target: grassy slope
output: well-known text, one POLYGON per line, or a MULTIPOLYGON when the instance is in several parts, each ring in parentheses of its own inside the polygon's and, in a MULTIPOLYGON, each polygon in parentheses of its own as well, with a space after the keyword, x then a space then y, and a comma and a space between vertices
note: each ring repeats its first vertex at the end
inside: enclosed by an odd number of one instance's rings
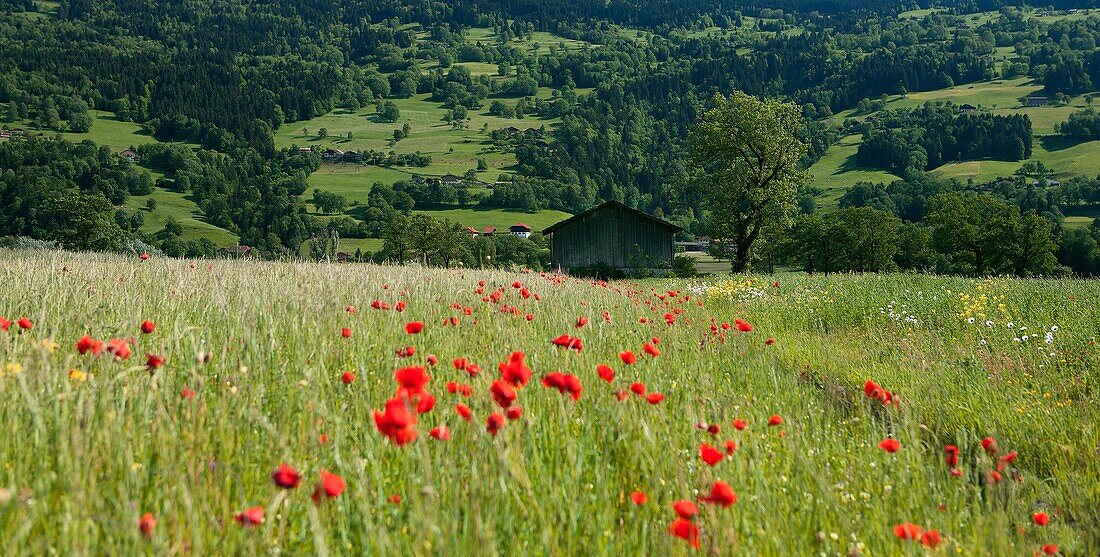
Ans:
POLYGON ((462 554, 638 554, 687 555, 687 546, 668 535, 672 500, 697 498, 718 478, 730 483, 740 500, 728 510, 706 506, 697 521, 705 551, 751 555, 923 553, 915 543, 896 540, 891 526, 910 521, 944 533, 944 553, 1021 555, 1055 542, 1069 554, 1095 554, 1100 547, 1100 492, 1096 491, 1099 406, 1095 389, 1100 353, 1091 343, 1099 283, 1082 281, 983 281, 915 276, 787 277, 758 294, 739 281, 708 288, 676 282, 601 285, 495 272, 366 266, 220 262, 190 268, 187 262, 53 253, 0 253, 9 288, 0 291, 0 315, 32 318, 36 327, 27 333, 0 333, 4 361, 24 368, 0 377, 0 430, 0 486, 33 496, 33 503, 14 497, 0 516, 0 542, 14 554, 190 553, 371 554, 447 553, 462 554), (370 413, 395 392, 394 368, 424 364, 427 353, 440 356, 427 388, 439 402, 418 420, 419 439, 409 447, 393 447, 375 430, 370 413), (535 377, 517 396, 525 414, 495 437, 485 434, 484 417, 497 409, 487 393, 499 363, 513 350, 524 350, 535 377), (75 354, 74 342, 85 333, 101 338, 136 336, 135 357, 121 363, 75 354), (1016 450, 1023 483, 986 484, 991 465, 978 441, 995 435, 1003 451, 1016 450), (317 509, 308 495, 322 468, 346 478, 347 492, 317 509), (575 402, 538 383, 552 369, 578 375, 584 394, 575 402), (693 296, 671 327, 660 316, 671 308, 654 294, 687 285, 693 296), (303 471, 302 488, 280 493, 269 474, 283 460, 303 471), (709 331, 712 315, 722 322, 743 316, 757 328, 719 342, 709 331), (700 443, 738 442, 733 456, 711 468, 699 460, 700 443), (652 335, 661 337, 659 358, 620 365, 618 351, 639 349, 652 335), (861 392, 867 377, 900 395, 900 408, 884 408, 861 392), (620 404, 612 394, 634 380, 667 397, 655 406, 632 395, 620 404), (480 278, 503 290, 502 304, 519 307, 520 317, 504 312, 474 291, 480 278), (233 522, 234 513, 253 504, 267 507, 265 524, 246 530, 233 522), (1039 334, 1058 324, 1052 347, 1037 339, 1015 344, 1008 320, 1039 334), (941 448, 948 443, 959 445, 961 478, 949 476, 941 448), (565 332, 584 339, 583 352, 556 350, 548 341, 565 332), (473 379, 449 366, 454 357, 467 357, 485 370, 473 379), (151 540, 142 540, 135 525, 145 511, 159 520, 151 540), (369 310, 374 299, 409 302, 403 314, 369 310), (165 355, 167 364, 152 374, 142 368, 146 351, 165 355), (608 386, 594 373, 598 363, 611 364, 619 376, 608 386), (454 432, 450 442, 433 441, 426 431, 444 423, 454 432), (447 381, 470 383, 473 397, 447 394, 447 381), (1039 510, 1052 514, 1051 526, 1036 529, 1028 518, 1039 510), (889 455, 876 446, 889 435, 901 441, 901 451, 889 455), (474 422, 462 422, 452 408, 459 401, 473 408, 474 422), (893 320, 883 308, 892 303, 917 321, 893 320), (408 336, 402 326, 413 319, 426 323, 423 334, 408 336), (517 279, 542 298, 523 299, 511 285, 517 279), (635 508, 627 495, 636 490, 649 494, 649 503, 635 508), (155 333, 142 336, 137 327, 144 318, 158 323, 155 333), (720 424, 718 437, 696 429, 699 422, 720 424), (396 347, 416 346, 410 359, 395 358, 396 347), (470 317, 449 309, 452 302, 472 307, 470 317), (92 375, 88 382, 68 378, 73 368, 92 375), (359 376, 349 387, 339 381, 345 369, 359 376), (763 426, 772 414, 783 416, 783 427, 763 426), (750 423, 742 433, 729 426, 736 417, 750 423), (579 314, 593 319, 584 329, 573 328, 579 314), (210 364, 195 364, 198 351, 212 354, 210 364), (437 325, 458 314, 457 328, 437 325), (198 394, 181 400, 184 387, 198 394))
POLYGON ((417 211, 439 218, 444 218, 464 225, 482 229, 488 226, 493 226, 500 230, 505 230, 510 226, 518 222, 522 222, 532 227, 534 231, 539 231, 548 226, 571 216, 561 211, 545 210, 534 213, 530 213, 517 210, 499 209, 471 209, 456 209, 429 211, 417 211))
POLYGON ((858 166, 855 161, 855 156, 860 140, 860 135, 851 135, 843 138, 829 149, 825 155, 808 170, 814 178, 813 185, 825 191, 818 202, 825 207, 835 207, 839 199, 850 186, 859 181, 879 182, 888 183, 898 178, 892 173, 858 166))

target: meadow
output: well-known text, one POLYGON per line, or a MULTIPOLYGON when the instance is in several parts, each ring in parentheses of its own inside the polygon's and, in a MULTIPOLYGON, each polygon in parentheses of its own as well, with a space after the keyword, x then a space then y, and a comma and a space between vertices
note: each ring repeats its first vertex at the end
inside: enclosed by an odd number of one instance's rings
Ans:
POLYGON ((53 252, 0 252, 0 316, 11 322, 0 335, 0 430, 0 544, 13 554, 417 554, 690 554, 695 552, 755 555, 1096 554, 1100 547, 1100 484, 1096 338, 1098 282, 1063 280, 968 279, 907 275, 745 277, 601 283, 539 273, 356 265, 178 260, 53 252))

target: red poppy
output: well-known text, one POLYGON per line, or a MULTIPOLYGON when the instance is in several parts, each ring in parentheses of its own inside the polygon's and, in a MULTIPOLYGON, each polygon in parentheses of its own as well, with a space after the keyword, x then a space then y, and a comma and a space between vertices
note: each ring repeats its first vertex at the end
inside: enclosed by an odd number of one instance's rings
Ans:
POLYGON ((1042 546, 1042 552, 1046 555, 1056 555, 1059 551, 1059 547, 1054 544, 1047 544, 1042 546))
POLYGON ((962 475, 962 471, 957 468, 951 468, 950 473, 950 474, 955 477, 959 477, 962 475))
POLYGON ((673 503, 672 506, 677 515, 681 518, 690 520, 700 513, 698 506, 692 501, 684 499, 686 500, 678 500, 673 503))
POLYGON ((630 391, 640 396, 644 396, 646 392, 646 387, 644 383, 639 382, 635 382, 630 385, 630 391))
POLYGON ((0 316, 0 330, 5 332, 9 331, 12 322, 0 316))
POLYGON ((373 416, 377 429, 393 443, 400 446, 415 440, 417 433, 415 429, 416 419, 415 415, 411 413, 403 400, 396 397, 387 401, 384 412, 374 411, 373 416))
POLYGON ((889 453, 893 453, 897 452, 900 448, 900 442, 895 439, 891 438, 887 438, 879 443, 879 447, 885 451, 889 453))
POLYGON ((569 335, 564 334, 557 337, 550 342, 556 346, 566 348, 571 348, 577 350, 579 353, 582 349, 582 342, 580 338, 573 337, 569 335))
POLYGON ((158 523, 152 513, 147 512, 140 517, 138 525, 140 533, 147 538, 151 537, 152 533, 158 523))
POLYGON ((741 332, 752 332, 754 327, 747 322, 740 319, 736 319, 735 322, 737 329, 741 332))
POLYGON ((785 422, 782 417, 778 415, 772 415, 769 419, 767 426, 777 426, 781 425, 785 422))
POLYGON ((724 458, 723 453, 716 448, 708 444, 705 443, 701 445, 699 450, 701 459, 709 466, 714 466, 724 458))
POLYGON ((958 462, 958 458, 959 448, 954 445, 947 445, 943 448, 946 454, 945 459, 946 464, 951 467, 957 466, 958 462))
POLYGON ((344 338, 351 338, 352 336, 352 330, 346 327, 341 329, 341 336, 344 338))
POLYGON ((279 468, 272 473, 272 479, 276 486, 285 489, 294 489, 299 486, 301 478, 301 474, 295 469, 284 462, 280 464, 279 468))
POLYGON ((498 413, 491 413, 487 419, 486 426, 488 433, 494 436, 505 426, 505 417, 498 413))
POLYGON ((940 544, 942 540, 941 535, 937 530, 929 530, 924 532, 923 532, 920 538, 920 543, 926 547, 933 548, 937 548, 940 544))
POLYGON ((656 357, 660 355, 660 351, 655 345, 646 342, 643 346, 643 350, 652 357, 656 357))
POLYGON ((671 523, 670 528, 670 532, 672 536, 683 539, 689 543, 694 548, 699 548, 699 529, 690 521, 683 518, 678 518, 671 523))
POLYGON ((416 334, 420 333, 423 329, 423 323, 415 321, 414 322, 410 322, 405 325, 405 329, 406 333, 411 334, 416 334))
POLYGON ((509 408, 516 399, 516 394, 515 390, 509 382, 503 379, 499 379, 492 384, 490 388, 490 392, 495 402, 502 408, 509 408))
POLYGON ((535 316, 531 313, 527 313, 525 316, 526 321, 533 321, 534 317, 535 316))
POLYGON ((240 524, 244 526, 249 526, 259 524, 264 521, 264 508, 261 506, 254 506, 239 513, 235 516, 235 520, 240 524))
POLYGON ((1037 512, 1032 515, 1032 519, 1035 524, 1039 526, 1046 526, 1049 522, 1049 517, 1046 513, 1042 512, 1037 512))
POLYGON ((470 408, 463 404, 458 404, 454 406, 456 411, 465 421, 470 421, 472 416, 472 412, 470 408))
POLYGON ((523 411, 522 407, 518 406, 512 406, 506 409, 505 414, 508 420, 512 420, 513 421, 519 419, 522 415, 523 411))
POLYGON ((159 355, 151 354, 146 354, 147 361, 146 362, 146 367, 151 370, 154 370, 162 366, 166 361, 165 357, 159 355))
POLYGON ((181 392, 181 398, 185 399, 189 399, 193 398, 196 394, 196 392, 188 387, 184 387, 181 392))
POLYGON ((345 308, 345 311, 350 314, 356 314, 357 310, 355 306, 351 305, 347 305, 345 308))
POLYGON ((731 506, 737 502, 737 496, 730 486, 724 482, 717 481, 713 484, 711 493, 708 495, 700 496, 700 501, 719 505, 724 508, 731 506))
POLYGON ((990 437, 982 438, 981 444, 984 450, 991 455, 995 455, 999 450, 996 442, 994 438, 990 437))
POLYGON ((733 422, 733 426, 737 431, 743 431, 747 426, 746 422, 740 419, 735 419, 733 422))
POLYGON ((585 317, 581 316, 579 316, 575 324, 576 329, 577 328, 581 328, 585 326, 589 321, 589 319, 585 317))
POLYGON ((114 356, 118 360, 125 360, 129 358, 132 352, 129 343, 124 339, 112 339, 106 343, 106 351, 114 356))
POLYGON ((645 397, 649 404, 654 405, 658 404, 664 400, 665 396, 661 393, 656 393, 651 393, 645 397))
POLYGON ((502 362, 497 365, 503 380, 517 387, 522 387, 527 384, 532 374, 531 369, 524 363, 525 353, 521 351, 515 351, 510 356, 508 362, 502 362))
POLYGON ((337 475, 329 473, 327 470, 321 470, 320 475, 320 479, 315 486, 314 492, 312 496, 314 502, 319 505, 323 500, 334 499, 340 496, 345 489, 346 485, 344 479, 337 475))
POLYGON ((395 303, 394 307, 395 311, 399 312, 403 312, 406 308, 406 303, 404 300, 400 300, 395 303))
POLYGON ((92 338, 87 334, 77 341, 76 347, 79 354, 83 355, 90 352, 94 355, 100 354, 103 350, 104 342, 92 338))
POLYGON ((349 385, 356 380, 356 375, 351 371, 345 371, 341 376, 341 380, 345 385, 349 385))
POLYGON ((615 374, 613 370, 610 366, 603 364, 597 365, 597 372, 600 378, 605 381, 609 383, 614 382, 615 374))
POLYGON ((447 426, 437 426, 439 427, 432 428, 429 432, 429 436, 437 440, 446 441, 450 440, 451 436, 451 432, 447 426))
POLYGON ((726 451, 727 455, 732 455, 736 451, 737 447, 736 441, 728 440, 724 444, 726 451))
POLYGON ((909 523, 903 523, 894 527, 895 536, 903 540, 917 540, 920 538, 922 531, 921 527, 915 524, 909 523))
POLYGON ((421 392, 426 384, 430 381, 430 376, 428 376, 424 367, 420 366, 408 366, 395 371, 394 378, 399 384, 402 391, 413 394, 421 392))
POLYGON ((23 317, 17 320, 17 324, 19 328, 25 330, 29 330, 33 328, 33 324, 31 320, 27 317, 23 317))
POLYGON ((616 390, 615 395, 618 401, 621 402, 626 399, 629 395, 629 392, 625 390, 621 389, 617 391, 616 390))
POLYGON ((766 339, 765 344, 767 346, 771 346, 775 344, 776 340, 773 338, 768 337, 770 338, 766 339))
POLYGON ((631 499, 634 504, 638 506, 645 504, 648 500, 648 496, 643 492, 639 491, 634 491, 636 492, 631 493, 631 499))
POLYGON ((619 356, 622 362, 627 365, 632 365, 636 363, 637 359, 635 355, 632 351, 627 350, 619 353, 619 356))

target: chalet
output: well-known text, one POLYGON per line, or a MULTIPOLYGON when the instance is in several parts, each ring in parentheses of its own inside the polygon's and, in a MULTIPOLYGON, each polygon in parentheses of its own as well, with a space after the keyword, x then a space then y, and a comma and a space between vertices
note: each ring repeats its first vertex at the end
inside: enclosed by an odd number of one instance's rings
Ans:
POLYGON ((219 257, 236 259, 250 256, 254 254, 254 250, 251 246, 243 245, 238 245, 236 246, 229 246, 218 249, 217 253, 219 257))
POLYGON ((544 132, 540 129, 530 127, 523 131, 523 135, 527 137, 537 138, 541 138, 544 136, 544 132))
POLYGON ((455 186, 459 185, 464 181, 461 177, 451 174, 446 174, 440 177, 440 181, 445 185, 450 185, 455 186))
POLYGON ((542 231, 550 239, 552 267, 565 271, 602 264, 626 272, 672 267, 674 252, 673 235, 683 229, 658 217, 637 210, 617 201, 610 201, 557 223, 542 231))
POLYGON ((360 158, 360 154, 353 150, 352 151, 348 151, 343 154, 340 160, 346 162, 359 162, 360 158))
POLYGON ((520 128, 513 126, 509 126, 508 128, 504 128, 504 131, 509 138, 514 137, 520 133, 520 128))
POLYGON ((309 147, 298 147, 296 151, 300 154, 308 154, 312 152, 312 149, 309 147))
POLYGON ((1026 102, 1025 103, 1027 107, 1039 107, 1044 106, 1048 104, 1048 98, 1045 96, 1031 96, 1026 98, 1026 102))
POLYGON ((496 228, 491 226, 488 226, 483 230, 481 234, 484 236, 492 236, 496 233, 496 228))
POLYGON ((346 252, 338 252, 336 255, 336 259, 338 263, 345 263, 353 259, 353 254, 346 252))
POLYGON ((975 106, 968 104, 964 104, 959 107, 959 114, 965 114, 972 113, 978 110, 975 106))
POLYGON ((139 161, 139 156, 133 149, 127 149, 120 152, 119 156, 124 159, 132 163, 135 163, 139 161))
POLYGON ((475 237, 479 236, 480 232, 475 228, 468 226, 464 228, 464 232, 468 233, 471 237, 475 237))
POLYGON ((0 139, 8 139, 12 137, 12 132, 11 132, 7 130, 4 130, 0 131, 0 139))
POLYGON ((344 156, 344 152, 342 150, 334 148, 329 148, 324 151, 322 155, 322 159, 328 161, 333 161, 340 160, 344 156))
POLYGON ((532 230, 530 226, 529 226, 524 223, 516 223, 509 228, 510 234, 522 238, 529 238, 532 230))

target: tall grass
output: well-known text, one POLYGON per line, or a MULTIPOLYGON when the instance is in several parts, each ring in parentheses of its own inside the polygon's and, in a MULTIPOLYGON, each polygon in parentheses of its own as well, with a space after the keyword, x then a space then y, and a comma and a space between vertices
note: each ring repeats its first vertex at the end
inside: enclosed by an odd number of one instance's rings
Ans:
POLYGON ((1096 329, 1098 285, 1081 281, 968 280, 909 276, 783 277, 777 289, 767 281, 613 283, 600 285, 557 277, 489 271, 250 262, 197 262, 59 253, 0 253, 0 317, 33 319, 34 329, 0 333, 0 482, 10 499, 0 506, 0 544, 10 554, 285 554, 567 554, 676 555, 694 551, 668 534, 672 502, 706 493, 715 479, 730 483, 740 500, 727 510, 702 504, 700 551, 748 555, 921 554, 920 544, 896 539, 892 526, 908 521, 943 532, 942 553, 1020 555, 1054 542, 1066 553, 1095 554, 1100 546, 1096 329), (439 403, 420 418, 418 440, 399 448, 382 438, 370 417, 394 392, 393 370, 406 365, 424 365, 429 354, 439 356, 428 389, 439 403), (493 438, 484 431, 487 413, 498 410, 487 393, 497 367, 513 350, 524 350, 535 377, 517 398, 524 414, 493 438), (76 354, 75 342, 86 333, 101 339, 134 337, 134 356, 125 361, 76 354), (1021 482, 988 483, 993 463, 978 443, 994 435, 1004 452, 1017 449, 1021 482), (309 496, 321 468, 343 476, 349 487, 340 497, 315 507, 309 496), (579 376, 585 390, 577 402, 537 382, 555 369, 579 376), (269 475, 284 460, 304 473, 300 489, 280 492, 269 475), (735 454, 711 468, 699 458, 699 444, 737 441, 735 454), (634 395, 619 403, 614 393, 635 380, 668 397, 655 406, 634 395), (861 392, 868 377, 899 395, 900 406, 883 406, 861 392), (245 529, 233 515, 257 504, 267 509, 264 524, 245 529), (710 327, 740 317, 756 326, 751 334, 729 329, 723 343, 710 327), (941 448, 959 445, 961 478, 950 476, 941 448), (1021 325, 1039 333, 1057 325, 1053 340, 1014 341, 1021 325), (549 344, 560 333, 584 339, 580 353, 549 344), (477 281, 505 290, 500 304, 482 301, 477 281), (450 365, 461 356, 484 368, 474 379, 450 365), (140 534, 137 519, 148 511, 159 521, 150 538, 140 534), (618 373, 614 386, 600 381, 594 369, 605 362, 618 373), (372 310, 372 300, 403 301, 406 311, 372 310), (443 423, 452 429, 451 441, 432 440, 427 430, 443 423), (470 398, 446 392, 448 380, 473 385, 470 398), (163 354, 168 363, 151 373, 144 365, 146 353, 163 354), (901 440, 902 450, 890 455, 876 446, 889 435, 901 440), (452 409, 460 401, 473 408, 474 420, 467 424, 452 409), (640 348, 655 335, 662 354, 650 359, 640 348), (617 353, 630 349, 640 356, 635 366, 622 365, 617 353), (1037 510, 1052 515, 1050 527, 1030 523, 1037 510), (425 322, 422 334, 405 334, 408 321, 425 322), (662 317, 671 307, 683 309, 671 326, 662 317), (635 507, 629 495, 646 492, 650 502, 635 507), (138 329, 144 319, 158 323, 152 335, 138 329), (697 427, 701 423, 721 425, 716 437, 697 427), (521 298, 515 280, 540 297, 521 298), (784 426, 765 427, 772 414, 783 416, 784 426), (750 423, 743 433, 731 427, 735 417, 750 423), (396 350, 412 345, 417 354, 398 358, 396 350), (340 381, 347 369, 358 375, 350 386, 340 381))

